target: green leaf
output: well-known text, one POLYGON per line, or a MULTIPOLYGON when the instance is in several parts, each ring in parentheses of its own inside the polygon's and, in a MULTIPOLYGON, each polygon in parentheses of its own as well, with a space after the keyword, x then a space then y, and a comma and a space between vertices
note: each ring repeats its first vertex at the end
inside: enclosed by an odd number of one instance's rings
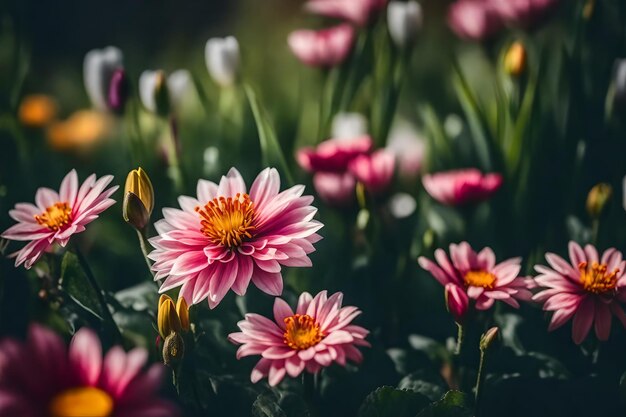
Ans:
POLYGON ((389 386, 385 386, 377 389, 366 398, 360 409, 359 414, 360 417, 413 417, 431 403, 428 397, 414 391, 397 389, 389 386))
POLYGON ((256 94, 250 85, 245 84, 244 87, 254 117, 258 132, 263 161, 264 166, 276 166, 281 168, 289 183, 293 185, 293 178, 274 129, 265 111, 262 107, 257 98, 256 94))
POLYGON ((62 260, 60 286, 66 292, 70 298, 84 310, 103 321, 103 312, 96 293, 94 289, 90 286, 86 276, 80 265, 76 255, 68 251, 64 256, 62 260))
POLYGON ((254 402, 252 406, 252 417, 287 417, 286 413, 282 410, 278 403, 278 400, 275 395, 267 394, 264 393, 259 395, 254 402))
POLYGON ((420 412, 416 417, 472 417, 474 414, 473 409, 470 404, 469 397, 464 393, 457 391, 448 391, 440 400, 432 404, 420 412))
POLYGON ((446 389, 446 383, 439 374, 422 369, 408 375, 403 378, 398 385, 399 389, 409 390, 420 393, 427 397, 432 401, 434 401, 442 397, 446 389))

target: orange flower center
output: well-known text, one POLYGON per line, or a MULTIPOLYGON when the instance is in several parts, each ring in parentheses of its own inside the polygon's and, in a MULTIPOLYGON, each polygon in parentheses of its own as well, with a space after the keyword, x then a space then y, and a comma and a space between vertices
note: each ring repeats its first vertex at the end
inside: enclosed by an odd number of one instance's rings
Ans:
POLYGON ((581 262, 578 266, 580 273, 580 280, 583 287, 586 291, 597 294, 603 294, 615 291, 617 284, 617 275, 620 271, 616 268, 613 272, 607 273, 607 265, 593 262, 590 268, 587 262, 581 262))
POLYGON ((53 231, 57 231, 70 222, 71 218, 71 207, 66 203, 55 203, 55 204, 47 208, 44 212, 39 215, 35 215, 34 217, 38 224, 43 225, 53 231))
POLYGON ((284 343, 291 348, 295 350, 304 350, 319 343, 324 337, 319 326, 311 316, 296 314, 283 320, 286 326, 284 334, 284 343))
POLYGON ((483 270, 477 271, 469 271, 465 273, 464 278, 465 284, 468 286, 482 287, 488 289, 493 289, 496 281, 496 276, 493 274, 483 270))
POLYGON ((52 400, 49 406, 49 410, 51 417, 109 417, 113 411, 114 405, 113 400, 109 394, 102 390, 94 387, 78 387, 66 390, 55 396, 52 400))
POLYGON ((254 205, 248 194, 238 194, 233 198, 218 197, 210 201, 203 207, 197 206, 195 210, 201 217, 201 232, 207 236, 213 243, 218 244, 232 248, 241 245, 245 238, 251 238, 255 228, 254 223, 255 217, 254 205))

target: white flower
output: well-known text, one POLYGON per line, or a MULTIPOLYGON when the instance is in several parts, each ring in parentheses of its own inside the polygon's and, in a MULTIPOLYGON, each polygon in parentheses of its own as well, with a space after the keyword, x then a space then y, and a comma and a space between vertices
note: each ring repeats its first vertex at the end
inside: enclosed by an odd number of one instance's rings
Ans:
POLYGON ((156 113, 163 110, 159 108, 159 96, 162 92, 161 88, 166 88, 167 98, 167 105, 174 109, 179 107, 184 99, 191 89, 192 82, 190 72, 184 69, 180 69, 173 72, 166 78, 164 72, 160 70, 146 70, 140 75, 139 84, 139 96, 144 107, 151 112, 156 113))
POLYGON ((232 85, 236 81, 240 63, 240 54, 238 40, 234 37, 230 36, 225 38, 212 38, 207 41, 205 49, 205 58, 208 71, 216 83, 223 87, 232 85))
POLYGON ((412 124, 407 121, 399 118, 394 124, 390 132, 387 142, 387 150, 391 151, 397 158, 398 171, 401 176, 408 179, 414 178, 418 176, 422 167, 425 151, 425 141, 421 133, 412 124))
POLYGON ((406 218, 410 216, 415 212, 417 205, 416 201, 410 194, 404 193, 395 193, 390 199, 388 205, 389 209, 394 218, 401 219, 406 218))
POLYGON ((363 136, 368 134, 368 120, 361 113, 339 113, 333 118, 332 125, 332 139, 352 139, 358 137, 363 136))
POLYGON ((111 79, 116 69, 123 68, 123 55, 120 49, 110 46, 103 49, 95 49, 90 51, 85 55, 83 67, 85 88, 93 106, 99 110, 105 111, 108 110, 108 92, 111 79))
POLYGON ((415 38, 423 23, 423 18, 421 5, 415 1, 413 0, 406 2, 393 1, 389 3, 387 13, 388 28, 392 39, 398 47, 404 47, 411 43, 415 38))

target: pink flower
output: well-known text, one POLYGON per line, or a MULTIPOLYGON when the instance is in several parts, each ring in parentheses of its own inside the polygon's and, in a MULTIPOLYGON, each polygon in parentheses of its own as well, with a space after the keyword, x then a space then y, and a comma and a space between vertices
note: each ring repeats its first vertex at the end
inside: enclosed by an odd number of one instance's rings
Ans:
POLYGON ((350 162, 349 167, 350 172, 352 172, 356 179, 364 185, 368 192, 375 195, 381 194, 387 190, 393 177, 395 166, 395 158, 392 153, 384 149, 380 149, 369 155, 359 155, 350 162))
POLYGON ((301 167, 307 171, 314 173, 313 183, 317 192, 326 203, 336 206, 346 206, 355 200, 355 193, 356 179, 349 169, 350 162, 359 156, 368 154, 373 146, 373 141, 368 135, 347 139, 331 139, 323 142, 315 148, 308 147, 299 150, 296 155, 296 159, 301 167))
POLYGON ((398 121, 391 131, 387 143, 386 149, 393 153, 396 157, 399 175, 404 178, 410 180, 418 177, 423 165, 425 150, 425 141, 419 132, 410 124, 406 122, 398 121))
POLYGON ((164 368, 158 363, 143 371, 149 354, 144 348, 137 348, 127 353, 119 346, 112 347, 103 358, 101 345, 97 335, 90 330, 83 328, 74 335, 68 349, 62 339, 50 330, 33 323, 30 327, 26 342, 9 339, 0 340, 0 415, 7 416, 34 417, 48 416, 61 417, 81 416, 106 417, 170 417, 179 415, 178 410, 170 403, 157 397, 157 392, 164 375, 164 368))
POLYGON ((497 173, 485 174, 484 176, 478 169, 463 169, 442 172, 426 175, 422 179, 423 186, 431 197, 443 204, 456 206, 471 203, 483 201, 491 197, 500 187, 503 181, 501 175, 497 173))
POLYGON ((620 304, 626 300, 626 264, 621 253, 614 248, 607 249, 600 258, 595 247, 587 244, 583 250, 576 242, 569 241, 569 262, 554 253, 546 253, 546 260, 551 267, 536 265, 535 269, 540 275, 534 278, 537 284, 546 289, 536 294, 533 299, 543 303, 543 310, 554 312, 548 330, 551 331, 561 326, 573 317, 572 335, 574 343, 579 344, 585 339, 593 324, 598 340, 607 340, 610 334, 612 317, 614 314, 618 318, 624 327, 626 327, 626 316, 620 304))
POLYGON ((281 295, 283 287, 281 271, 282 266, 306 267, 312 265, 308 255, 315 250, 313 244, 322 239, 316 232, 322 227, 321 223, 313 219, 317 209, 311 206, 314 197, 302 196, 305 186, 297 185, 280 193, 280 174, 274 169, 266 168, 257 176, 248 195, 244 180, 236 169, 232 168, 219 184, 199 179, 197 187, 197 198, 181 196, 178 201, 182 210, 167 207, 163 211, 164 218, 154 225, 159 235, 149 241, 156 249, 148 255, 154 262, 155 280, 166 278, 160 289, 161 294, 175 287, 182 286, 179 296, 196 304, 207 298, 210 309, 216 307, 231 288, 237 295, 244 295, 251 280, 261 290, 272 295, 281 295))
POLYGON ((343 294, 339 292, 327 297, 327 291, 322 291, 313 298, 309 293, 305 292, 300 295, 295 313, 284 300, 276 297, 273 310, 274 321, 257 314, 247 314, 244 320, 237 323, 242 332, 229 334, 229 341, 241 345, 237 352, 237 358, 254 355, 258 355, 262 357, 251 372, 251 380, 254 384, 264 377, 268 377, 270 386, 275 386, 287 375, 295 378, 305 370, 311 373, 316 373, 323 367, 327 367, 335 362, 345 367, 347 359, 359 364, 364 358, 356 346, 371 346, 365 339, 369 332, 365 329, 350 323, 362 312, 355 307, 350 306, 342 307, 343 294))
POLYGON ((355 35, 353 27, 347 24, 343 24, 330 28, 317 31, 304 29, 292 32, 288 38, 288 43, 295 56, 305 64, 314 67, 333 67, 339 65, 346 59, 352 48, 355 39, 355 35))
POLYGON ((490 4, 502 19, 507 23, 514 26, 528 26, 532 25, 540 20, 558 4, 561 0, 489 0, 490 4))
POLYGON ((491 36, 503 29, 504 25, 502 20, 495 9, 488 0, 459 0, 449 6, 447 20, 450 27, 458 36, 465 39, 482 40, 491 36))
POLYGON ((519 307, 518 300, 529 301, 532 296, 525 278, 518 277, 521 267, 521 258, 512 258, 497 264, 493 250, 487 247, 476 253, 466 241, 459 244, 450 244, 450 258, 441 248, 435 251, 436 263, 424 257, 420 257, 418 261, 421 267, 431 273, 435 279, 445 287, 447 292, 457 299, 455 309, 462 310, 463 297, 455 293, 463 292, 471 299, 475 300, 475 307, 479 310, 486 310, 492 307, 496 300, 500 300, 515 308, 519 307))
POLYGON ((359 26, 364 26, 372 22, 377 15, 386 7, 387 0, 311 0, 306 3, 305 8, 309 12, 329 17, 347 20, 359 26))
POLYGON ((113 177, 108 175, 96 180, 95 174, 90 175, 79 188, 77 172, 73 170, 66 175, 61 184, 59 193, 51 189, 43 187, 38 189, 35 198, 36 205, 28 203, 19 203, 8 213, 18 223, 8 229, 0 236, 6 239, 20 241, 31 241, 14 255, 16 259, 16 267, 22 264, 28 269, 49 249, 56 243, 66 246, 71 236, 84 231, 87 224, 98 218, 99 214, 115 203, 113 199, 108 198, 119 188, 115 186, 105 190, 106 186, 112 181, 113 177))

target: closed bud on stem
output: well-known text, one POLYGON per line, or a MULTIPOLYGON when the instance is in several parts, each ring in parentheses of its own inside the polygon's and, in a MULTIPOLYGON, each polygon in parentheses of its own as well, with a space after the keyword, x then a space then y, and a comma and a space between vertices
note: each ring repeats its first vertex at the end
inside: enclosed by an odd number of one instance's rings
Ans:
POLYGON ((207 41, 205 48, 205 59, 207 68, 209 73, 215 82, 222 87, 227 87, 232 85, 236 82, 238 75, 240 63, 240 53, 238 41, 235 37, 230 36, 225 38, 212 38, 207 41))
POLYGON ((152 184, 146 172, 140 167, 129 172, 126 180, 124 192, 123 213, 124 220, 138 230, 143 230, 149 222, 154 206, 154 193, 152 184))
POLYGON ((447 309, 454 318, 455 322, 461 325, 464 323, 469 307, 469 299, 466 293, 457 285, 450 283, 445 286, 445 300, 447 309))
POLYGON ((504 69, 507 74, 513 77, 518 77, 522 75, 526 70, 527 60, 527 53, 525 47, 520 41, 516 41, 510 45, 504 57, 504 69))
POLYGON ((107 99, 108 106, 111 111, 117 114, 123 114, 127 102, 130 95, 130 84, 125 71, 123 68, 117 68, 113 73, 109 85, 107 99))
POLYGON ((499 328, 497 327, 493 327, 488 330, 481 336, 480 343, 480 349, 482 353, 489 349, 498 338, 499 328))
POLYGON ((592 218, 596 219, 600 217, 608 204, 611 198, 612 194, 612 188, 609 184, 603 183, 599 183, 592 188, 589 193, 587 197, 586 205, 586 209, 588 213, 592 218))
POLYGON ((185 346, 184 341, 180 333, 174 332, 169 335, 164 341, 162 354, 163 356, 163 361, 165 365, 174 368, 178 366, 184 356, 185 350, 185 346))
POLYGON ((182 326, 173 301, 168 295, 162 294, 159 300, 157 322, 159 333, 164 340, 167 339, 170 334, 175 333, 180 333, 182 330, 182 326))
POLYGON ((190 327, 189 308, 187 303, 183 297, 179 297, 176 306, 176 311, 180 320, 181 326, 183 331, 189 331, 190 327))

